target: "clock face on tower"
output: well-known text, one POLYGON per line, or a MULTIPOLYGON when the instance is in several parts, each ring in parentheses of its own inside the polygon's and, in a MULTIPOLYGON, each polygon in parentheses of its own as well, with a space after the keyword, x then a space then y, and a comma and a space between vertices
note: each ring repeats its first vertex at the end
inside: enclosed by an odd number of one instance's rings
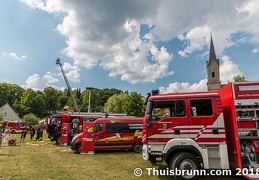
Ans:
POLYGON ((211 68, 211 70, 215 70, 216 69, 213 65, 211 68))

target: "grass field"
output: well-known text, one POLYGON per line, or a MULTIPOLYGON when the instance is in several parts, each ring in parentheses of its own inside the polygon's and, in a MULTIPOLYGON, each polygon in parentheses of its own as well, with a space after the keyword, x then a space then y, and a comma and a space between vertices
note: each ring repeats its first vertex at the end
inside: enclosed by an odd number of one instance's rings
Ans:
MULTIPOLYGON (((28 133, 24 143, 19 143, 20 139, 20 134, 16 134, 17 146, 9 146, 3 143, 0 147, 0 179, 67 179, 112 179, 110 180, 119 179, 161 179, 157 176, 148 176, 147 172, 143 171, 143 175, 137 178, 134 174, 134 168, 140 168, 144 170, 147 167, 152 167, 150 163, 143 160, 141 154, 134 153, 130 151, 105 151, 97 152, 93 155, 81 155, 69 151, 69 146, 57 146, 54 142, 50 142, 45 133, 43 141, 30 141, 28 133)), ((164 177, 164 179, 171 179, 168 177, 164 177)))
MULTIPOLYGON (((167 176, 148 175, 146 168, 153 168, 149 162, 143 160, 141 154, 134 153, 130 151, 102 151, 97 152, 93 155, 82 155, 69 151, 69 146, 59 146, 54 144, 56 143, 48 141, 46 132, 42 141, 30 141, 28 133, 24 143, 19 143, 20 139, 20 135, 16 134, 17 146, 9 146, 3 143, 0 147, 0 179, 6 180, 11 179, 37 180, 39 179, 43 180, 56 179, 64 180, 69 179, 109 179, 107 180, 123 179, 127 180, 134 179, 142 180, 143 179, 161 179, 163 180, 172 179, 171 177, 167 176), (134 175, 134 168, 141 168, 143 172, 142 176, 138 177, 134 175)), ((207 180, 208 178, 202 178, 207 180)))

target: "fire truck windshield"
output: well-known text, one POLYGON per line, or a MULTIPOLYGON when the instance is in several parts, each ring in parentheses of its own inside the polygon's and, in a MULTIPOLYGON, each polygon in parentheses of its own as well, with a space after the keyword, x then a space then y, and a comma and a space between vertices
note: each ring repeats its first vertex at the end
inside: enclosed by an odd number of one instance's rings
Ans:
POLYGON ((57 126, 60 126, 61 124, 61 118, 52 118, 52 123, 54 121, 57 126))
POLYGON ((171 117, 179 117, 186 116, 186 108, 185 101, 183 100, 173 100, 175 101, 159 102, 153 102, 149 101, 147 104, 146 113, 146 119, 150 121, 157 121, 164 118, 171 117))

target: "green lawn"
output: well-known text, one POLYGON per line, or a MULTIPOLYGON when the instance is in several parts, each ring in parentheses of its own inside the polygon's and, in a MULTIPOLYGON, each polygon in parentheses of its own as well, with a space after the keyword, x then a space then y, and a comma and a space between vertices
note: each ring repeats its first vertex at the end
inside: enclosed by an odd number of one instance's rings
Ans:
POLYGON ((46 132, 43 141, 30 141, 28 133, 24 143, 20 143, 20 134, 16 134, 17 146, 9 146, 3 143, 0 147, 0 179, 67 179, 112 179, 110 180, 119 179, 172 179, 168 177, 149 176, 145 168, 152 167, 150 163, 142 159, 142 155, 128 151, 121 150, 121 151, 98 151, 93 155, 81 155, 69 151, 69 146, 57 146, 54 142, 50 142, 46 137, 46 132), (143 171, 143 175, 139 177, 134 176, 134 168, 141 168, 143 171))
MULTIPOLYGON (((118 151, 98 151, 93 155, 81 155, 70 151, 69 146, 57 146, 54 142, 50 142, 45 132, 43 141, 30 141, 28 133, 24 143, 19 143, 20 139, 20 134, 16 134, 17 146, 9 146, 3 143, 0 147, 0 180, 18 179, 31 180, 29 179, 38 180, 58 179, 62 180, 71 179, 81 179, 79 180, 88 179, 98 180, 103 179, 113 180, 122 179, 128 180, 135 179, 139 180, 144 179, 156 180, 159 179, 164 180, 173 179, 168 176, 148 175, 146 168, 154 168, 150 163, 142 159, 142 154, 133 153, 132 151, 126 151, 122 150, 118 151), (138 177, 134 175, 134 169, 139 168, 143 169, 143 174, 138 177)), ((201 179, 238 179, 235 177, 204 177, 201 179)), ((161 168, 166 169, 166 165, 161 168)), ((13 139, 16 135, 12 135, 13 139)))

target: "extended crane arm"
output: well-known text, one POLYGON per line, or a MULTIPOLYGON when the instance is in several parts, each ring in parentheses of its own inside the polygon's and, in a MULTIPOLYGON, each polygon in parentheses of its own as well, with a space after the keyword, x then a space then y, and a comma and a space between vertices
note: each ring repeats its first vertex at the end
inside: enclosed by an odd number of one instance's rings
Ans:
POLYGON ((79 110, 77 103, 72 92, 72 90, 70 86, 69 82, 66 75, 65 76, 65 72, 64 72, 62 64, 60 63, 60 59, 58 58, 57 57, 56 64, 59 65, 60 68, 62 73, 67 86, 69 92, 73 102, 74 106, 76 112, 80 111, 79 110))

